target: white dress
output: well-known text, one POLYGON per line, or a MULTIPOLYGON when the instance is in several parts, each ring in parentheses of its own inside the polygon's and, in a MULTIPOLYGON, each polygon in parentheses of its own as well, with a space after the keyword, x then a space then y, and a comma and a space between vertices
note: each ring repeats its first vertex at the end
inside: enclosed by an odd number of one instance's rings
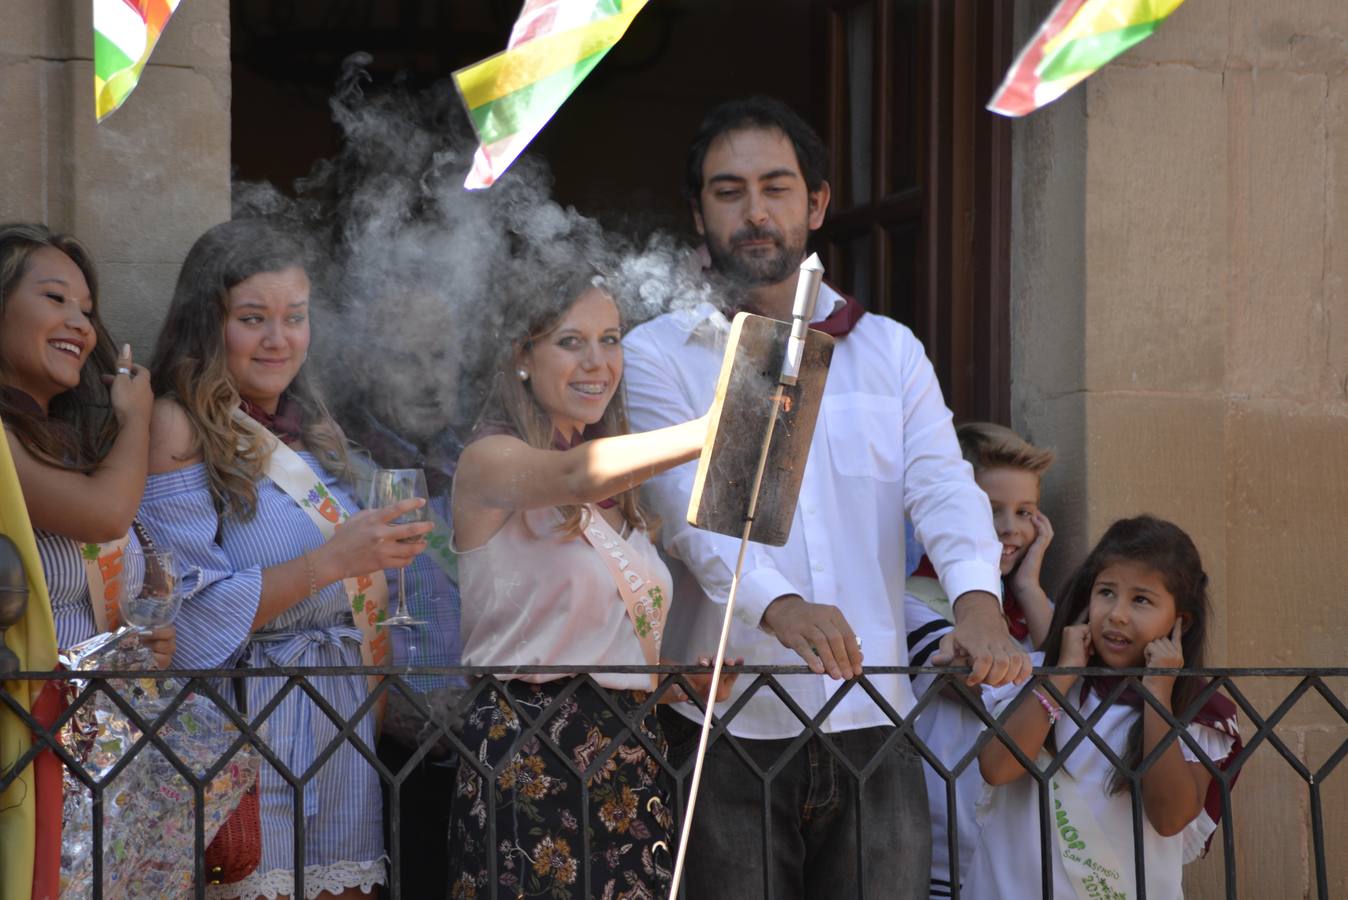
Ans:
MULTIPOLYGON (((978 807, 980 832, 968 879, 967 896, 974 899, 1031 900, 1041 899, 1039 787, 1027 774, 1009 784, 986 788, 978 807)), ((1110 842, 1121 865, 1134 866, 1131 793, 1110 794, 1107 789, 1114 768, 1088 738, 1072 753, 1064 767, 1075 778, 1080 794, 1110 842)), ((1183 865, 1199 857, 1217 825, 1204 811, 1178 835, 1163 838, 1144 817, 1142 825, 1148 900, 1176 900, 1183 897, 1181 882, 1183 865)), ((1105 712, 1095 730, 1122 757, 1129 731, 1140 711, 1119 703, 1105 712)), ((1232 737, 1206 725, 1192 724, 1187 729, 1214 763, 1226 758, 1235 743, 1232 737)), ((1049 855, 1053 865, 1053 897, 1068 900, 1077 896, 1060 859, 1056 839, 1049 855)), ((985 704, 997 714, 1022 690, 1014 684, 985 691, 985 704)), ((1078 729, 1066 714, 1056 723, 1054 733, 1058 746, 1064 746, 1078 729)), ((1100 703, 1093 691, 1078 708, 1088 717, 1100 703)), ((1186 744, 1179 744, 1188 761, 1199 761, 1186 744)), ((1074 703, 1080 696, 1080 686, 1074 686, 1068 696, 1074 703)), ((1042 654, 1031 654, 1036 666, 1042 664, 1042 654)), ((1034 697, 1022 702, 1038 703, 1034 697)))

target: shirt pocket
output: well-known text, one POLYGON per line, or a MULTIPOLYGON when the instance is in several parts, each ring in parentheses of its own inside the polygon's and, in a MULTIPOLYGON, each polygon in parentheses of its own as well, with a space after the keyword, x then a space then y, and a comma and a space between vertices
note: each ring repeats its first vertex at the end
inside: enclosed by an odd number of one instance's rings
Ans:
POLYGON ((885 482, 901 482, 904 476, 902 403, 898 397, 865 393, 844 393, 825 397, 824 406, 825 426, 832 465, 840 475, 871 478, 885 482))

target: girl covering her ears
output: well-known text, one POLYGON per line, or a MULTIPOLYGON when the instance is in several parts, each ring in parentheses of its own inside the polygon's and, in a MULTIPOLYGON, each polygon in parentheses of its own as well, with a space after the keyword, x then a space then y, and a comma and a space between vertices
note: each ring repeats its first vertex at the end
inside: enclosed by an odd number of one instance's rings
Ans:
MULTIPOLYGON (((0 409, 45 575, 59 644, 67 648, 119 624, 107 603, 138 587, 142 573, 125 551, 138 545, 131 526, 145 484, 152 397, 149 372, 133 362, 129 344, 119 354, 98 313, 97 278, 89 253, 77 240, 37 224, 0 224, 0 409)), ((146 641, 160 666, 167 667, 174 654, 176 629, 171 625, 157 628, 146 641)))
MULTIPOLYGON (((461 456, 454 483, 453 512, 462 597, 463 662, 468 666, 641 665, 658 661, 660 625, 671 596, 671 578, 650 540, 651 521, 641 508, 635 488, 646 478, 696 457, 706 436, 706 418, 646 433, 629 435, 622 391, 622 318, 617 304, 590 266, 572 262, 552 267, 545 277, 513 277, 515 306, 504 319, 515 333, 497 347, 494 389, 478 429, 461 456)), ((665 754, 665 743, 649 692, 654 684, 650 675, 606 673, 585 676, 522 674, 498 676, 504 686, 478 690, 466 712, 463 739, 478 758, 461 763, 451 807, 450 896, 580 897, 589 883, 594 895, 664 897, 672 866, 673 810, 653 749, 665 754), (536 719, 544 722, 512 750, 536 719), (586 780, 588 810, 575 769, 586 780)), ((661 700, 684 699, 667 686, 661 700)), ((722 682, 721 698, 727 697, 733 677, 722 682)))
MULTIPOLYGON (((1072 578, 1057 605, 1039 665, 1174 669, 1201 668, 1209 610, 1206 578, 1196 546, 1177 525, 1143 515, 1113 524, 1072 578)), ((1131 771, 1170 736, 1162 755, 1138 778, 1147 897, 1165 900, 1182 897, 1181 868, 1203 853, 1221 815, 1221 790, 1200 758, 1130 684, 1101 715, 1095 729, 1131 771)), ((1131 782, 1086 735, 1049 780, 1052 845, 1049 850, 1055 897, 1136 897, 1131 782)), ((1040 818, 1039 785, 996 737, 982 748, 978 765, 989 786, 979 807, 981 831, 967 886, 970 897, 1035 898, 1042 896, 1038 840, 1040 818)), ((1141 678, 1142 688, 1187 725, 1187 735, 1222 772, 1241 750, 1235 705, 1215 693, 1193 714, 1190 708, 1207 683, 1201 678, 1150 674, 1141 678)), ((1079 730, 1049 692, 1038 685, 1022 697, 1006 722, 1006 730, 1024 753, 1042 768, 1079 730)), ((1090 717, 1118 685, 1119 677, 1046 677, 1083 717, 1090 717)), ((994 689, 983 696, 992 712, 1001 713, 1015 698, 1015 690, 994 689)))

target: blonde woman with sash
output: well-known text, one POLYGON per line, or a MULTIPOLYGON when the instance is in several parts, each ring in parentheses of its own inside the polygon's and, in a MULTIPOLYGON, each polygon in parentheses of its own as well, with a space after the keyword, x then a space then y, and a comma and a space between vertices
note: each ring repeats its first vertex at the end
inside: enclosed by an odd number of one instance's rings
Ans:
MULTIPOLYGON (((520 288, 504 318, 517 332, 501 344, 493 391, 474 438, 463 452, 454 481, 453 514, 462 598, 463 660, 469 666, 623 666, 656 663, 671 590, 669 573, 650 541, 651 522, 641 509, 635 488, 646 478, 698 456, 708 427, 705 418, 653 432, 629 435, 622 393, 622 319, 595 269, 573 264, 568 272, 505 280, 520 288)), ((514 702, 531 717, 550 716, 543 732, 561 748, 565 762, 534 736, 506 758, 521 733, 521 721, 495 689, 481 693, 466 714, 464 740, 482 766, 500 768, 495 780, 495 841, 490 843, 483 783, 470 762, 461 763, 451 810, 450 896, 580 897, 587 866, 594 895, 663 896, 671 867, 673 810, 649 747, 666 749, 657 716, 651 709, 617 748, 610 745, 626 725, 589 684, 569 675, 506 674, 501 677, 514 702), (568 767, 591 769, 587 820, 579 780, 568 767), (491 855, 495 855, 496 883, 491 883, 491 855)), ((599 674, 592 676, 618 708, 629 715, 646 702, 654 681, 648 674, 599 674)))
MULTIPOLYGON (((140 513, 160 541, 189 563, 215 574, 215 581, 183 605, 195 626, 181 643, 208 645, 249 667, 348 666, 387 662, 388 636, 381 624, 388 603, 383 569, 406 566, 426 545, 418 540, 431 524, 391 525, 391 521, 424 501, 417 500, 363 513, 341 480, 348 469, 344 440, 302 370, 310 341, 309 286, 302 244, 277 228, 252 219, 214 226, 195 243, 184 263, 157 349, 150 475, 140 513)), ((237 884, 211 887, 210 897, 289 897, 295 893, 294 821, 297 808, 305 818, 305 897, 359 898, 386 881, 378 776, 356 749, 343 739, 298 796, 271 765, 259 777, 264 856, 256 871, 237 884)), ((267 718, 267 742, 296 776, 304 775, 338 736, 337 726, 300 690, 292 690, 267 718)), ((309 680, 342 717, 352 717, 369 690, 363 676, 315 676, 309 680)), ((274 699, 285 678, 247 678, 247 710, 254 715, 274 699)), ((374 715, 366 715, 355 732, 368 747, 375 747, 374 715)))
MULTIPOLYGON (((129 345, 118 354, 98 312, 96 272, 87 250, 72 237, 56 234, 37 224, 0 225, 0 409, 46 577, 59 644, 66 648, 121 624, 117 605, 128 587, 138 589, 141 572, 125 552, 138 545, 131 526, 145 483, 152 396, 148 371, 132 362, 129 345)), ((157 628, 147 641, 160 665, 167 668, 175 651, 175 627, 157 628)))

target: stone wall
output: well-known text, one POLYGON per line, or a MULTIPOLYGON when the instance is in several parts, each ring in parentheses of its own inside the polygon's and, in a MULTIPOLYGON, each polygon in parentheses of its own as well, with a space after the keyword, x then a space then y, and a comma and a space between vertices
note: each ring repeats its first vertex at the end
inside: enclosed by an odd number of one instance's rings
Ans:
MULTIPOLYGON (((1013 423, 1063 454, 1047 485, 1049 512, 1058 527, 1053 574, 1059 576, 1115 518, 1147 511, 1175 520, 1194 535, 1211 575, 1216 616, 1209 652, 1210 664, 1241 666, 1343 666, 1348 600, 1348 326, 1348 5, 1339 0, 1273 4, 1259 0, 1188 0, 1153 37, 1055 105, 1016 125, 1014 152, 1017 175, 1013 233, 1013 423)), ((1235 796, 1241 896, 1313 897, 1308 785, 1266 745, 1244 773, 1235 796)), ((1278 734, 1314 770, 1348 739, 1348 726, 1314 695, 1298 704, 1278 734)), ((1323 784, 1330 896, 1348 896, 1348 764, 1323 784)), ((1191 897, 1223 897, 1219 851, 1186 874, 1191 897)), ((1252 680, 1242 684, 1265 716, 1294 684, 1252 680)), ((1024 4, 1022 35, 1047 12, 1047 1, 1024 4)), ((1348 692, 1343 680, 1330 685, 1342 699, 1348 692)))
POLYGON ((121 109, 99 126, 94 119, 91 3, 71 1, 34 3, 30 0, 0 0, 0 134, 5 135, 6 165, 0 168, 0 221, 40 221, 84 239, 93 252, 102 282, 101 308, 115 338, 132 342, 138 360, 147 361, 180 264, 192 242, 209 226, 229 218, 230 110, 228 3, 184 3, 169 24, 137 88, 121 109))

